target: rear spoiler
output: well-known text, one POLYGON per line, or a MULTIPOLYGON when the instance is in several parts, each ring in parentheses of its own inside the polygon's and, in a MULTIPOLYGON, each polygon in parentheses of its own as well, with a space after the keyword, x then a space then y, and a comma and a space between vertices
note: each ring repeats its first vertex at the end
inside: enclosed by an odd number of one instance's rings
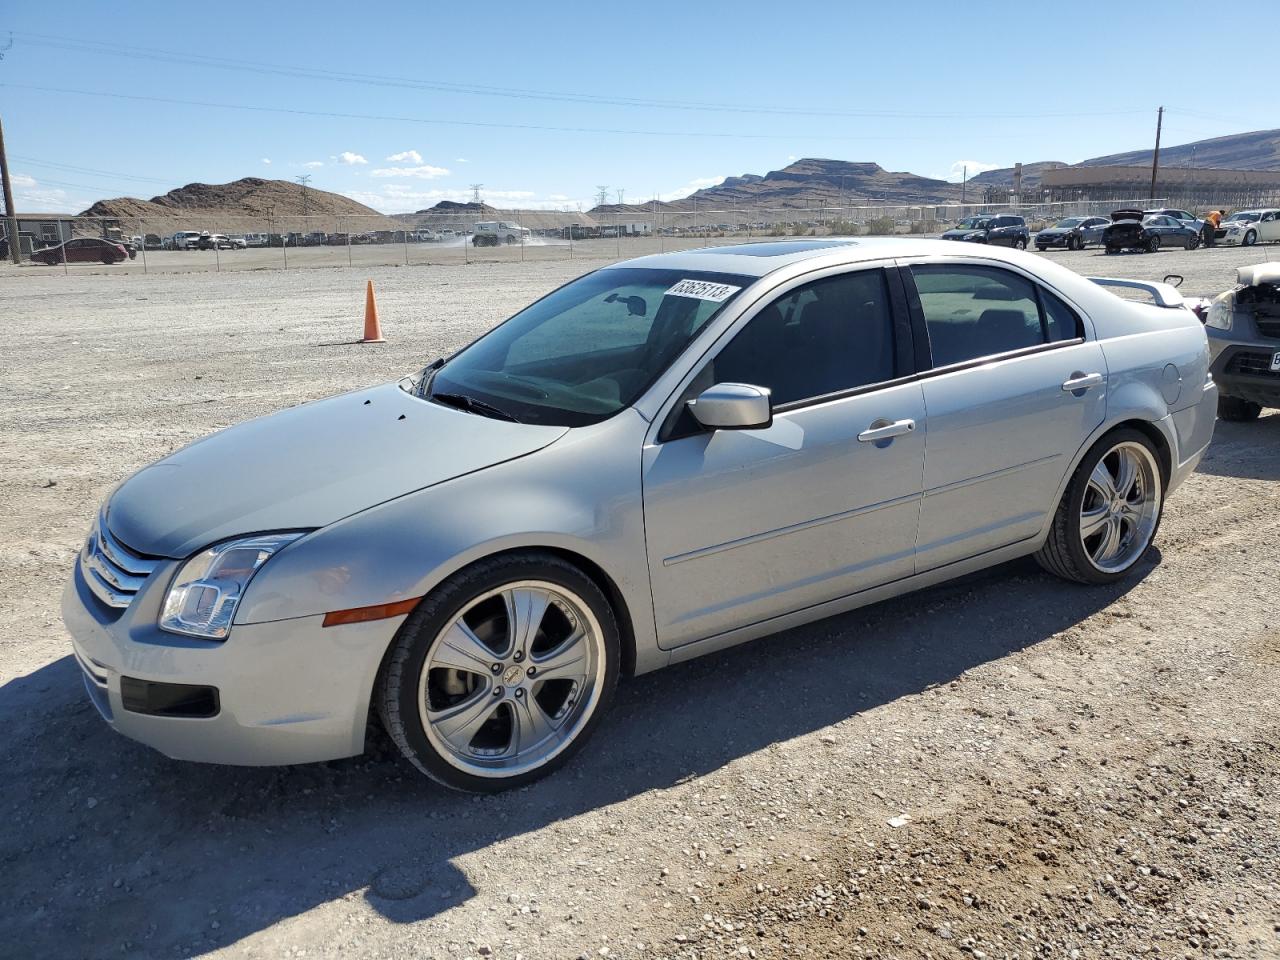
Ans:
POLYGON ((1099 285, 1134 289, 1148 294, 1157 306, 1168 308, 1177 308, 1184 306, 1184 301, 1181 295, 1174 287, 1169 284, 1159 282, 1128 279, 1096 277, 1090 277, 1089 280, 1099 285))

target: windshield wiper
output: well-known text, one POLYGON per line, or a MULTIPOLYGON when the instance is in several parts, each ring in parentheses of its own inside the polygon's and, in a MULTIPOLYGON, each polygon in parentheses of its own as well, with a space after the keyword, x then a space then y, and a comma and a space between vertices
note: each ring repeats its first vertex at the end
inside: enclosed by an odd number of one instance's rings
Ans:
POLYGON ((515 423, 521 422, 517 417, 506 411, 485 401, 464 394, 431 392, 428 399, 469 412, 515 423))

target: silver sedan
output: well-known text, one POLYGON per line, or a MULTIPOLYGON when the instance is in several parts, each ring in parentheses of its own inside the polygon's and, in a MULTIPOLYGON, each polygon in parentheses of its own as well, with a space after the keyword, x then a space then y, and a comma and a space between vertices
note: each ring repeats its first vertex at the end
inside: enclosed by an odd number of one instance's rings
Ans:
POLYGON ((1156 533, 1165 499, 1195 467, 1213 434, 1216 400, 1203 327, 1169 286, 1137 283, 1155 302, 1128 301, 1063 267, 1026 253, 922 240, 826 240, 723 247, 643 258, 593 272, 549 294, 460 351, 403 380, 291 409, 211 435, 124 481, 103 505, 65 589, 63 611, 90 698, 113 728, 177 758, 246 765, 318 761, 361 753, 373 716, 420 771, 451 787, 482 792, 525 783, 562 765, 586 740, 610 704, 618 680, 1029 554, 1066 580, 1106 585, 1138 566, 1156 533))

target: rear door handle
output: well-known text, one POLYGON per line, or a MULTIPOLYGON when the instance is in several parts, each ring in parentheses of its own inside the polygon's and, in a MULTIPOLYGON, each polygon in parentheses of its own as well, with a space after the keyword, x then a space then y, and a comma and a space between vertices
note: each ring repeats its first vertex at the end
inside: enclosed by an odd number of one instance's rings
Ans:
POLYGON ((1103 375, 1097 372, 1088 374, 1076 373, 1062 384, 1062 390, 1066 392, 1083 391, 1093 387, 1102 385, 1105 380, 1103 375))
POLYGON ((878 419, 857 435, 858 442, 874 442, 891 439, 914 431, 916 425, 914 419, 905 419, 894 421, 890 421, 886 419, 878 419))

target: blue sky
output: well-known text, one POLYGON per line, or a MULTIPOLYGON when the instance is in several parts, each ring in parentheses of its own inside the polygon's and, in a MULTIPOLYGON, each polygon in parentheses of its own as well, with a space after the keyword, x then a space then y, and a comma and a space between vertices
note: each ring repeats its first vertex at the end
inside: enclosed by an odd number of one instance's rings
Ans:
POLYGON ((0 48, 14 37, 0 64, 0 104, 19 209, 75 211, 102 197, 155 195, 189 182, 311 175, 313 187, 340 192, 387 212, 421 209, 441 199, 468 199, 472 182, 494 206, 590 207, 601 184, 630 202, 682 196, 728 175, 765 172, 804 156, 878 162, 887 168, 959 180, 959 172, 1047 159, 1070 161, 1151 144, 1156 106, 1166 105, 1165 144, 1280 125, 1275 86, 1240 69, 1214 69, 1204 52, 1211 44, 1224 54, 1246 43, 1247 24, 1274 20, 1274 0, 1219 5, 1168 0, 1157 5, 1108 3, 808 2, 453 3, 85 2, 62 0, 0 7, 0 48))

